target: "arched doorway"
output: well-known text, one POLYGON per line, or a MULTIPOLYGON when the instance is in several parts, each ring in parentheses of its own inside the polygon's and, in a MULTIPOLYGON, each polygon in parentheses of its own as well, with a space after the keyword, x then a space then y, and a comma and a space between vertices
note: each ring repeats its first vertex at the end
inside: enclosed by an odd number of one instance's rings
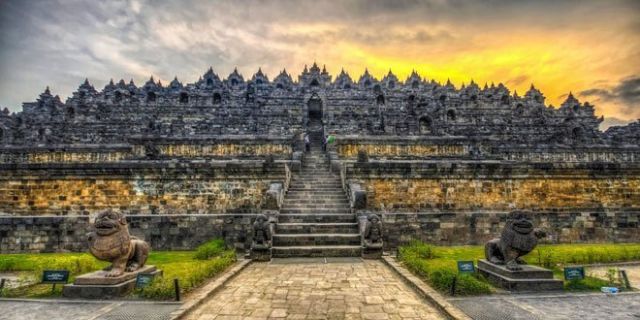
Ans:
POLYGON ((308 101, 308 116, 310 121, 317 122, 321 122, 323 115, 323 111, 322 100, 317 95, 313 95, 308 101))

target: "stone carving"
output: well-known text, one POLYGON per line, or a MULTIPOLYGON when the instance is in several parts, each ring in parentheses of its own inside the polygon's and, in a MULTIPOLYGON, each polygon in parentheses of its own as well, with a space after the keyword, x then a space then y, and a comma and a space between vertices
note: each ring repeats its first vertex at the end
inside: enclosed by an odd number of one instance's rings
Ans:
POLYGON ((111 262, 113 264, 103 270, 107 271, 106 277, 119 277, 125 272, 132 272, 137 270, 144 266, 150 251, 150 246, 144 241, 130 235, 125 216, 118 212, 109 210, 99 213, 95 219, 93 226, 95 230, 89 234, 89 249, 91 254, 100 260, 111 262))
POLYGON ((367 72, 355 83, 344 70, 333 82, 325 69, 315 65, 304 70, 296 83, 285 70, 272 81, 259 70, 247 83, 236 70, 223 80, 210 68, 197 83, 183 84, 176 79, 167 87, 152 79, 141 87, 123 82, 111 83, 98 92, 87 80, 64 103, 47 89, 36 101, 24 103, 23 111, 14 114, 0 113, 0 125, 3 129, 3 143, 13 145, 51 144, 71 141, 86 144, 105 143, 126 144, 132 136, 149 135, 189 138, 195 134, 189 128, 196 128, 196 135, 230 135, 247 134, 287 136, 306 130, 308 92, 322 99, 312 99, 320 104, 326 131, 342 135, 400 134, 432 136, 445 134, 476 137, 497 136, 500 143, 536 145, 560 144, 609 145, 617 141, 638 145, 638 125, 629 125, 603 133, 598 130, 602 118, 595 116, 594 107, 570 95, 560 108, 548 108, 541 92, 532 86, 523 97, 512 93, 503 84, 480 87, 473 82, 457 88, 451 83, 442 84, 424 79, 414 72, 404 83, 390 72, 381 82, 367 72), (476 117, 477 110, 486 110, 489 116, 476 117), (45 137, 34 134, 40 131, 53 133, 45 137), (334 102, 325 106, 325 100, 334 102))
POLYGON ((383 237, 382 223, 379 217, 375 213, 368 216, 363 236, 364 247, 366 248, 375 249, 382 248, 383 244, 382 235, 383 237))
POLYGON ((270 228, 270 223, 267 217, 263 214, 258 214, 253 225, 253 240, 252 249, 266 249, 271 248, 272 235, 270 228))
POLYGON ((158 147, 154 144, 150 142, 149 142, 144 145, 144 149, 145 157, 148 159, 157 159, 160 155, 160 151, 158 147))
POLYGON ((526 263, 520 258, 533 250, 537 244, 539 238, 546 236, 546 233, 540 229, 534 229, 530 213, 523 211, 513 211, 508 215, 505 227, 502 232, 501 237, 489 241, 485 246, 485 257, 489 262, 500 265, 505 264, 507 269, 512 270, 522 270, 521 264, 526 263))

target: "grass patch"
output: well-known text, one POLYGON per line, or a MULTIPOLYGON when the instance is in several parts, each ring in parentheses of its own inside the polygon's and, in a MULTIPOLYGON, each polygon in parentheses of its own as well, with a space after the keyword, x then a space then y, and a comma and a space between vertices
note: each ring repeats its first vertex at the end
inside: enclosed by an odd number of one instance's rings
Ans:
MULTIPOLYGON (((216 248, 220 248, 219 241, 215 240, 205 244, 209 249, 190 251, 152 251, 146 263, 163 270, 163 276, 156 279, 151 285, 140 292, 133 294, 147 298, 158 299, 169 299, 174 297, 173 279, 179 279, 182 293, 187 293, 207 280, 225 269, 236 261, 235 251, 225 249, 223 241, 220 249, 215 255, 212 243, 218 243, 216 248), (202 251, 206 251, 208 258, 204 260, 195 258, 202 251)), ((47 253, 45 254, 4 254, 0 256, 0 271, 19 271, 23 276, 25 282, 40 282, 43 270, 63 269, 70 271, 70 283, 78 275, 102 269, 109 264, 98 260, 88 253, 47 253)), ((17 288, 10 289, 6 288, 1 293, 3 297, 12 297, 35 298, 61 296, 62 290, 62 285, 57 285, 56 290, 52 292, 52 285, 36 283, 17 288)))
POLYGON ((214 239, 199 246, 196 250, 194 257, 199 260, 206 260, 219 255, 224 251, 225 251, 226 247, 225 243, 223 239, 214 239))
MULTIPOLYGON (((457 268, 457 260, 475 260, 484 259, 484 246, 457 246, 447 247, 433 246, 419 241, 415 241, 399 248, 398 259, 410 270, 421 277, 436 289, 448 295, 454 278, 456 278, 456 295, 473 295, 490 293, 493 289, 484 278, 478 275, 458 275, 457 268)), ((640 260, 640 244, 562 244, 558 245, 540 245, 524 258, 527 263, 544 267, 552 270, 556 278, 563 279, 562 271, 564 266, 585 264, 636 261, 640 260)), ((609 286, 616 283, 610 281, 587 276, 583 281, 565 281, 565 289, 574 291, 583 290, 598 290, 603 286, 609 286)))
POLYGON ((146 298, 157 299, 172 299, 174 296, 174 279, 179 279, 181 293, 188 293, 210 278, 224 270, 236 261, 236 255, 234 250, 225 250, 219 256, 206 260, 195 259, 193 256, 190 260, 182 261, 176 261, 171 263, 167 263, 160 266, 164 273, 164 276, 154 280, 151 285, 140 292, 139 295, 146 298))
POLYGON ((483 277, 478 274, 469 274, 459 275, 457 271, 457 260, 473 260, 476 255, 476 250, 470 247, 436 247, 420 242, 414 241, 407 245, 399 248, 398 257, 410 270, 424 279, 437 290, 446 294, 450 294, 452 285, 455 280, 456 284, 454 295, 469 295, 486 294, 492 292, 492 288, 483 277), (453 259, 453 255, 465 258, 463 259, 453 259))

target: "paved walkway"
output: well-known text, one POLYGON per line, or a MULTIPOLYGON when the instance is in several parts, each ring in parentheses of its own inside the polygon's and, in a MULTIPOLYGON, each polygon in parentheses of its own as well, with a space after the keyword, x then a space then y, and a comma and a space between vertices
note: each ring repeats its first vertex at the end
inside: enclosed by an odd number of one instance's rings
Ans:
POLYGON ((179 307, 179 303, 164 303, 142 302, 118 301, 111 302, 107 301, 93 301, 49 300, 45 299, 37 300, 24 300, 2 299, 0 302, 0 319, 5 320, 96 320, 122 320, 131 319, 160 320, 169 319, 171 312, 179 307))
POLYGON ((625 270, 629 281, 631 286, 634 288, 640 289, 640 264, 633 265, 614 265, 610 266, 590 267, 586 267, 586 273, 590 275, 605 279, 607 279, 607 273, 609 269, 616 269, 625 270))
POLYGON ((630 293, 611 296, 600 293, 576 294, 565 294, 561 293, 556 295, 500 295, 464 298, 448 299, 455 305, 474 319, 479 320, 569 320, 578 319, 582 320, 625 319, 640 319, 640 293, 630 293))
POLYGON ((254 263, 226 285, 222 290, 189 315, 188 319, 261 319, 276 318, 299 319, 441 319, 445 318, 435 309, 420 298, 380 261, 349 258, 320 259, 291 259, 281 260, 275 259, 269 263, 254 263))

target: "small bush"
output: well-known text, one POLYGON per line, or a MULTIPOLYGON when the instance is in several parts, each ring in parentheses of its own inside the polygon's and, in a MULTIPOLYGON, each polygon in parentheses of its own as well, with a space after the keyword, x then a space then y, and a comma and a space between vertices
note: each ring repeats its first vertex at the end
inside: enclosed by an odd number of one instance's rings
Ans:
POLYGON ((214 239, 203 244, 197 247, 194 257, 199 260, 207 260, 211 258, 219 255, 225 251, 226 247, 224 239, 214 239))
POLYGON ((432 259, 436 257, 435 253, 434 246, 418 241, 412 241, 407 245, 399 248, 399 256, 401 257, 406 255, 410 256, 414 256, 418 258, 425 259, 432 259))
POLYGON ((151 285, 145 288, 140 294, 143 297, 155 299, 169 299, 174 297, 174 279, 179 279, 181 293, 189 292, 207 280, 225 269, 236 261, 235 251, 231 250, 227 250, 217 257, 196 263, 192 261, 188 261, 180 263, 172 263, 163 266, 164 276, 156 278, 151 285))
POLYGON ((492 290, 490 285, 482 278, 475 274, 458 274, 455 260, 448 258, 440 258, 436 251, 440 248, 417 241, 413 241, 407 245, 399 248, 398 258, 402 261, 407 268, 424 279, 437 290, 449 295, 455 278, 456 284, 454 295, 473 295, 490 293, 492 290))

